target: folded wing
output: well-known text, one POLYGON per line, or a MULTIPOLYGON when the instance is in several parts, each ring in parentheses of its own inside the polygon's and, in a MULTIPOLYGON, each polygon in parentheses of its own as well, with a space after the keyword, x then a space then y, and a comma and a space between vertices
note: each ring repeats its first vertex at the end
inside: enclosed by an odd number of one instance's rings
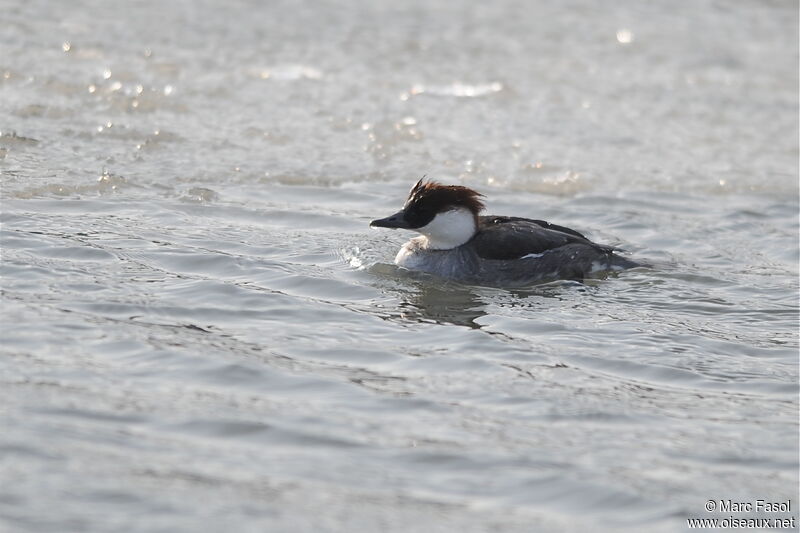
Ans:
POLYGON ((479 230, 472 241, 479 256, 485 259, 500 260, 510 260, 523 258, 527 255, 538 254, 557 249, 568 244, 583 244, 601 252, 610 253, 615 248, 594 243, 575 230, 543 221, 516 217, 492 216, 481 216, 479 220, 479 230))

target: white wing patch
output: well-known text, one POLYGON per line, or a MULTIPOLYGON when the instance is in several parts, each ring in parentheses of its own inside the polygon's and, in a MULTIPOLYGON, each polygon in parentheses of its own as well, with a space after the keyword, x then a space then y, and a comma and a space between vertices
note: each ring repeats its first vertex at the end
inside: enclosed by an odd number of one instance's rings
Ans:
POLYGON ((528 254, 519 258, 520 259, 534 258, 538 258, 541 257, 547 253, 552 250, 546 250, 545 252, 539 253, 534 253, 528 254))

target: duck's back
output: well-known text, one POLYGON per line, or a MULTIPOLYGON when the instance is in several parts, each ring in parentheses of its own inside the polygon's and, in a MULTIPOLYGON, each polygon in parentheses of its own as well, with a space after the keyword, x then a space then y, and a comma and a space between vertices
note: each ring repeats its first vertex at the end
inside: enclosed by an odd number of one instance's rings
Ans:
POLYGON ((508 260, 519 259, 532 254, 543 254, 571 244, 584 245, 600 253, 608 253, 613 251, 612 247, 594 243, 580 233, 572 229, 543 221, 517 217, 493 216, 481 216, 479 220, 478 231, 470 242, 479 256, 484 259, 493 260, 508 260))

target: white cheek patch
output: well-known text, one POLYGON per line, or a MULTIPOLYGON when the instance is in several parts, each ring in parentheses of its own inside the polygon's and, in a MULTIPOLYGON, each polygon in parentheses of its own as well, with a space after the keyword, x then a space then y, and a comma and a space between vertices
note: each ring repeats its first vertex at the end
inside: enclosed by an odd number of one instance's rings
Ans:
POLYGON ((427 247, 431 249, 452 249, 465 243, 473 237, 476 231, 475 217, 471 211, 463 208, 459 208, 439 213, 427 225, 415 230, 427 237, 428 243, 427 247))

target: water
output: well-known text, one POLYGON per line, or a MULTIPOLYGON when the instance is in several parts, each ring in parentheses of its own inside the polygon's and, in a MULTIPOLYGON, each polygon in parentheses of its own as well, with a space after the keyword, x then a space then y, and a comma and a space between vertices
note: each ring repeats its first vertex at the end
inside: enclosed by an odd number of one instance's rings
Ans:
POLYGON ((798 497, 798 10, 795 2, 424 2, 7 2, 0 3, 0 170, 2 174, 2 339, 0 365, 0 529, 7 531, 683 531, 688 518, 797 517, 798 497), (396 211, 412 183, 422 175, 476 187, 487 195, 490 213, 534 217, 565 224, 655 265, 605 279, 508 290, 457 285, 401 272, 390 262, 407 233, 368 230, 368 221, 396 211), (706 512, 707 500, 792 501, 790 513, 706 512))

